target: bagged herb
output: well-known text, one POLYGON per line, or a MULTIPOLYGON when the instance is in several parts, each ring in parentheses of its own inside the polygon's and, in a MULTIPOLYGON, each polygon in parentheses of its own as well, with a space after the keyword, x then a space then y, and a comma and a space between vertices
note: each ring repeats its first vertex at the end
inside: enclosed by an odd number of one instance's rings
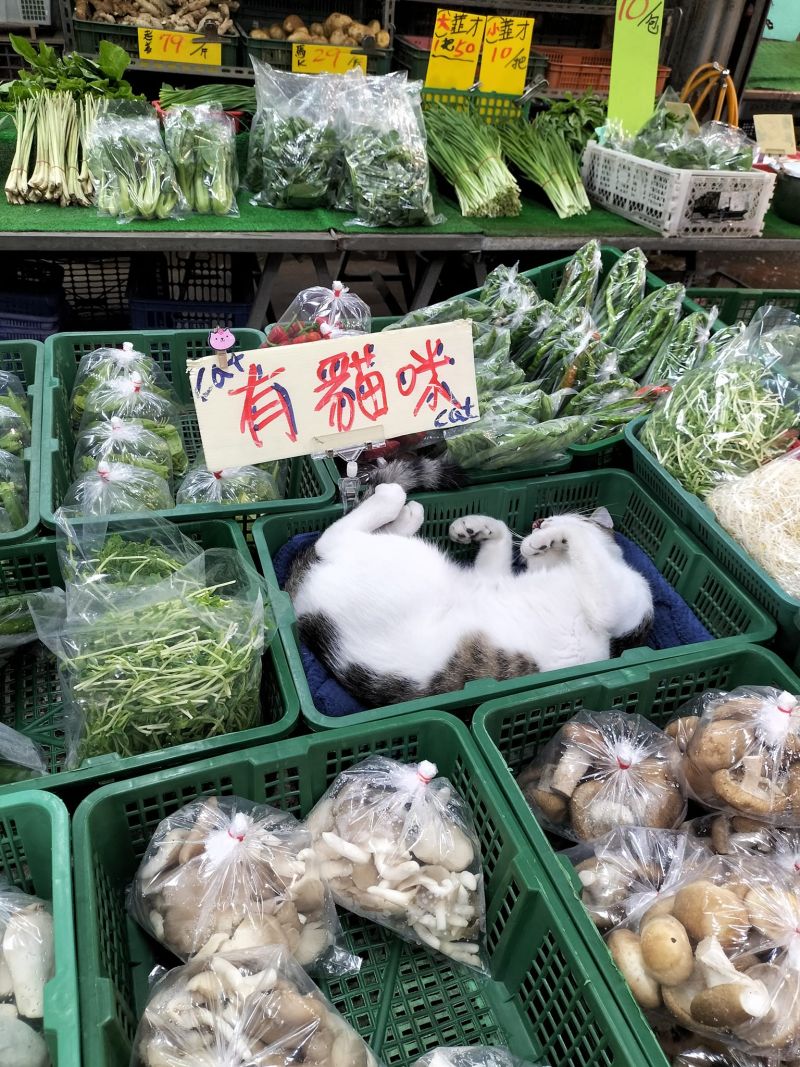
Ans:
POLYGON ((80 474, 64 495, 63 506, 77 516, 105 516, 119 513, 164 510, 174 508, 174 501, 166 480, 150 470, 122 463, 110 463, 102 461, 93 469, 80 474))
POLYGON ((181 505, 216 504, 221 505, 250 504, 273 500, 279 497, 277 485, 270 475, 256 466, 241 466, 212 471, 205 467, 190 470, 185 476, 176 493, 176 504, 181 505))
POLYGON ((73 467, 73 473, 76 478, 87 472, 96 470, 99 463, 124 464, 148 470, 170 483, 172 478, 172 458, 169 445, 159 434, 144 427, 140 421, 122 419, 118 415, 92 424, 81 431, 76 442, 73 467))
POLYGON ((175 168, 178 183, 190 209, 197 214, 235 217, 239 214, 236 199, 238 184, 234 122, 219 106, 205 104, 193 106, 175 106, 167 111, 164 122, 164 129, 167 148, 175 168))

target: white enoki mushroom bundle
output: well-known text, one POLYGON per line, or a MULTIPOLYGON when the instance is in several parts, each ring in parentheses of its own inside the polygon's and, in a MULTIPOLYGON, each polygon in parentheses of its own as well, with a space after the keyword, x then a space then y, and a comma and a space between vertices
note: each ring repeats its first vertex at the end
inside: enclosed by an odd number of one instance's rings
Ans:
POLYGON ((308 1067, 377 1067, 377 1062, 365 1043, 326 999, 285 949, 266 948, 209 957, 171 970, 155 985, 136 1033, 132 1067, 293 1067, 300 1063, 308 1067))
POLYGON ((442 1046, 433 1050, 417 1060, 413 1067, 546 1067, 545 1063, 534 1064, 530 1061, 523 1060, 511 1053, 509 1049, 501 1046, 480 1046, 474 1047, 466 1046, 446 1047, 442 1046))
POLYGON ((0 888, 0 1063, 5 1067, 46 1067, 50 1062, 44 1038, 26 1020, 34 1021, 40 1026, 44 1015, 45 984, 54 974, 55 959, 53 921, 48 905, 40 899, 7 886, 0 888))
POLYGON ((582 711, 565 724, 516 779, 537 818, 560 835, 578 841, 589 841, 601 836, 617 826, 639 826, 668 829, 676 827, 686 815, 685 785, 680 767, 680 753, 676 742, 653 724, 640 716, 613 710, 600 712, 582 711))
POLYGON ((792 452, 768 463, 745 476, 722 482, 707 496, 706 501, 723 527, 790 596, 800 599, 800 453, 792 452))
POLYGON ((310 833, 289 814, 242 799, 211 797, 193 802, 160 823, 136 874, 129 902, 131 914, 153 936, 183 960, 267 945, 285 946, 302 966, 314 965, 332 946, 339 928, 331 896, 322 880, 310 833))
POLYGON ((683 708, 678 712, 683 720, 698 719, 686 744, 683 763, 685 776, 692 795, 708 807, 787 827, 800 825, 800 703, 798 697, 774 687, 738 687, 730 692, 710 691, 683 708))
POLYGON ((371 757, 339 775, 306 820, 322 865, 320 870, 339 905, 464 964, 480 968, 485 912, 480 847, 467 806, 446 778, 436 778, 437 766, 424 760, 418 765, 406 765, 381 757, 371 757))

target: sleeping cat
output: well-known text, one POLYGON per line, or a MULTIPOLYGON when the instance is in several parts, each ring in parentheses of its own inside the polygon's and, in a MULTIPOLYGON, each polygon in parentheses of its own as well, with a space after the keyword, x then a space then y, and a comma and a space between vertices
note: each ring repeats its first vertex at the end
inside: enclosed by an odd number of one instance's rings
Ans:
POLYGON ((454 520, 449 529, 450 539, 460 544, 478 543, 478 554, 472 566, 462 566, 432 544, 416 537, 425 516, 420 502, 406 502, 406 492, 397 484, 382 484, 354 510, 334 523, 296 562, 287 584, 298 617, 301 637, 339 682, 366 706, 377 706, 461 689, 470 680, 484 678, 501 680, 609 658, 613 644, 640 645, 652 621, 652 599, 646 580, 625 563, 613 535, 611 518, 603 508, 589 518, 570 513, 540 520, 518 547, 525 569, 516 573, 512 567, 512 534, 503 522, 478 514, 454 520))

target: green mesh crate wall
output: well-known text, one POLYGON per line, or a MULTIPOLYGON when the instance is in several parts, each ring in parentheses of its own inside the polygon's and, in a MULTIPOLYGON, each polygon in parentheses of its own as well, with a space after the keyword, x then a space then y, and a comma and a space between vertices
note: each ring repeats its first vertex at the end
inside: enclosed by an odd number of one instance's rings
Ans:
POLYGON ((43 433, 43 403, 44 347, 41 342, 32 340, 0 340, 0 369, 17 374, 27 394, 32 420, 31 445, 24 450, 23 457, 28 488, 28 518, 26 524, 18 530, 0 533, 0 547, 25 541, 34 536, 40 521, 39 505, 41 470, 41 445, 43 433))
MULTIPOLYGON (((42 453, 41 518, 46 527, 54 528, 54 513, 72 482, 72 463, 75 438, 71 423, 69 400, 80 356, 102 345, 120 346, 125 340, 156 360, 173 386, 182 405, 181 425, 190 463, 203 447, 190 394, 188 377, 185 372, 187 360, 209 354, 207 343, 208 330, 195 330, 129 331, 56 334, 47 340, 45 356, 47 386, 44 399, 44 436, 42 453)), ((335 488, 325 465, 308 457, 299 457, 282 465, 281 499, 242 506, 182 505, 164 512, 149 512, 177 521, 205 518, 225 518, 238 522, 249 539, 251 523, 255 516, 328 503, 335 498, 335 488)), ((258 348, 264 336, 259 330, 234 330, 239 349, 258 348)))
MULTIPOLYGON (((775 624, 761 608, 713 561, 693 537, 684 531, 629 473, 616 470, 600 470, 575 474, 555 475, 528 482, 508 482, 452 492, 424 494, 421 498, 427 516, 421 534, 446 549, 455 559, 470 559, 471 549, 448 541, 448 527, 455 518, 471 514, 487 514, 504 521, 518 533, 530 530, 534 518, 575 509, 583 513, 602 505, 609 509, 618 531, 640 545, 722 647, 769 641, 775 633, 775 624)), ((620 659, 502 682, 483 680, 469 683, 460 691, 357 713, 342 719, 323 715, 314 704, 300 658, 296 622, 285 593, 286 610, 281 635, 300 699, 301 712, 312 729, 338 728, 342 722, 366 724, 382 718, 416 712, 431 704, 467 718, 479 704, 494 697, 571 679, 600 669, 609 670, 622 663, 657 661, 676 656, 676 650, 631 649, 620 659)), ((338 505, 319 510, 259 520, 254 526, 254 540, 263 574, 274 583, 273 555, 295 534, 325 529, 343 513, 338 505)), ((707 644, 682 647, 697 650, 707 644)))
POLYGON ((149 970, 168 958, 125 914, 125 889, 159 820, 197 796, 214 793, 244 796, 304 816, 339 772, 373 752, 408 761, 432 758, 463 794, 474 816, 482 848, 486 878, 487 940, 493 974, 488 981, 421 948, 412 947, 365 920, 340 912, 349 945, 364 958, 359 974, 325 980, 322 989, 388 1067, 406 1067, 436 1045, 509 1044, 520 1057, 546 1060, 553 1067, 642 1067, 657 1055, 653 1037, 637 1012, 621 1013, 605 974, 590 958, 566 908, 550 885, 547 872, 533 861, 531 850, 465 728, 449 716, 430 711, 417 716, 288 741, 114 785, 94 793, 79 807, 74 823, 76 895, 82 901, 78 921, 85 1063, 97 1067, 127 1067, 132 1037, 147 994, 149 970))
POLYGON ((725 289, 713 288, 693 288, 688 290, 687 295, 696 303, 704 307, 717 307, 720 322, 730 325, 740 320, 749 323, 755 313, 762 307, 770 305, 785 308, 796 313, 800 313, 800 290, 790 290, 725 289))
POLYGON ((694 534, 708 552, 777 623, 777 647, 796 670, 800 670, 800 599, 790 596, 719 523, 710 508, 695 495, 689 492, 670 474, 660 464, 638 438, 644 421, 639 420, 626 428, 626 438, 631 450, 634 472, 658 501, 694 534))
POLYGON ((51 903, 54 923, 55 973, 45 987, 44 1033, 53 1067, 81 1067, 77 964, 74 933, 69 816, 63 803, 50 793, 28 790, 14 795, 0 797, 0 878, 25 892, 34 894, 51 903))
MULTIPOLYGON (((89 759, 77 770, 64 769, 66 751, 61 690, 55 657, 39 644, 24 647, 0 666, 0 722, 33 739, 44 751, 50 773, 29 781, 0 787, 0 797, 32 787, 56 790, 70 805, 100 783, 208 754, 210 747, 222 752, 241 745, 256 744, 291 734, 299 717, 299 703, 281 642, 276 638, 263 657, 262 722, 255 728, 123 759, 115 754, 89 759)), ((63 585, 54 536, 0 549, 0 597, 63 585)), ((182 533, 208 548, 233 548, 250 558, 241 530, 231 522, 213 520, 180 526, 182 533)))
MULTIPOLYGON (((800 691, 800 679, 773 652, 758 646, 742 646, 737 650, 711 646, 672 660, 589 675, 570 683, 540 688, 527 694, 494 700, 477 708, 472 727, 473 736, 527 835, 538 861, 547 868, 565 905, 573 917, 590 952, 600 968, 609 975, 613 970, 604 942, 585 911, 568 871, 560 866, 548 840, 516 784, 516 777, 557 730, 579 711, 617 709, 640 714, 663 727, 688 700, 710 689, 730 689, 740 685, 771 685, 794 692, 800 691)), ((615 972, 614 990, 624 1014, 629 1015, 637 1008, 625 982, 615 972)), ((660 1055, 655 1063, 666 1067, 666 1060, 660 1055)), ((562 847, 568 848, 572 843, 565 841, 562 847)))
POLYGON ((467 90, 433 89, 422 88, 422 108, 441 104, 461 110, 475 110, 487 123, 500 123, 520 118, 527 119, 530 112, 530 103, 520 103, 520 98, 514 94, 485 93, 478 91, 467 90))

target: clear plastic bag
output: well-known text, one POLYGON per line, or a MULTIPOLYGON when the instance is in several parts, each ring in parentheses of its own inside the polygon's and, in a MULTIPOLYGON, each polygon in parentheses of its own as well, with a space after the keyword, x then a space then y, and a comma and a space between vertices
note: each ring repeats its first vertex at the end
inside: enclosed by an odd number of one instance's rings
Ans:
POLYGON ((248 560, 232 549, 197 550, 162 521, 146 519, 117 523, 109 530, 103 522, 73 525, 61 514, 59 551, 68 588, 40 594, 30 603, 40 640, 57 656, 65 702, 65 726, 69 766, 110 751, 128 756, 252 728, 260 721, 260 688, 263 651, 277 632, 266 586, 248 560))
POLYGON ((702 362, 714 322, 718 315, 717 307, 705 311, 693 312, 678 322, 669 335, 665 338, 655 357, 642 378, 643 384, 653 384, 674 383, 696 364, 702 362))
POLYGON ((782 1067, 793 1067, 788 1061, 781 1058, 777 1059, 770 1058, 768 1062, 762 1058, 753 1056, 735 1049, 728 1048, 722 1049, 713 1049, 703 1046, 678 1052, 672 1062, 672 1067, 782 1067))
POLYGON ((593 321, 600 336, 606 343, 613 344, 616 332, 635 306, 641 302, 645 292, 647 259, 641 249, 635 248, 626 252, 615 262, 606 275, 595 298, 591 311, 593 321))
POLYGON ((210 796, 193 802, 160 822, 137 871, 129 897, 129 912, 147 931, 184 961, 270 945, 285 947, 306 970, 331 956, 339 929, 333 899, 322 880, 310 833, 290 814, 240 798, 210 796))
POLYGON ((427 761, 408 765, 373 755, 339 775, 305 821, 322 864, 321 869, 338 905, 391 929, 401 937, 440 952, 459 963, 484 968, 483 938, 485 913, 480 845, 466 804, 447 779, 437 776, 437 766, 427 761))
POLYGON ((79 433, 76 443, 73 464, 74 477, 96 470, 99 463, 129 465, 149 471, 170 483, 172 478, 172 457, 169 447, 163 438, 137 421, 129 421, 116 416, 92 424, 79 433))
POLYGON ((248 186, 254 194, 253 204, 280 209, 310 209, 332 205, 341 170, 341 150, 335 126, 341 78, 336 76, 299 74, 276 70, 251 56, 256 82, 257 108, 255 136, 251 135, 248 166, 248 186))
POLYGON ((778 861, 785 869, 793 871, 796 858, 800 856, 800 830, 781 830, 749 817, 722 813, 714 813, 698 817, 684 824, 681 829, 694 843, 709 849, 717 855, 756 855, 767 856, 778 861))
POLYGON ((417 1060, 413 1067, 546 1067, 543 1061, 532 1061, 524 1060, 512 1054, 509 1049, 501 1046, 466 1047, 438 1047, 417 1060))
POLYGON ((359 224, 370 227, 400 227, 433 225, 438 221, 433 204, 425 127, 421 107, 421 83, 407 80, 406 72, 395 72, 382 77, 366 77, 360 72, 352 71, 345 76, 339 117, 344 153, 346 186, 359 224))
POLYGON ((616 351, 601 341, 591 317, 585 310, 574 307, 565 313, 556 316, 541 336, 535 363, 528 371, 529 376, 534 376, 540 383, 542 388, 551 393, 561 389, 580 389, 593 382, 605 380, 618 374, 618 359, 616 351))
POLYGON ((489 273, 477 297, 479 301, 493 309, 496 323, 511 330, 512 336, 532 308, 536 306, 542 301, 533 282, 529 278, 519 274, 519 265, 508 266, 500 264, 489 273))
MULTIPOLYGON (((0 786, 27 780, 47 773, 47 766, 42 748, 24 735, 4 724, 0 724, 0 786)), ((0 648, 4 647, 0 638, 0 648)))
POLYGON ((267 339, 262 347, 282 346, 326 339, 333 336, 367 334, 371 329, 371 314, 369 306, 340 281, 332 282, 332 287, 316 286, 300 291, 278 321, 267 330, 267 339))
POLYGON ((20 458, 6 451, 0 451, 0 528, 7 532, 22 528, 26 524, 28 516, 28 494, 24 463, 20 458))
POLYGON ((494 398, 487 403, 481 402, 481 419, 475 426, 446 435, 448 454, 465 470, 493 471, 541 465, 553 462, 565 454, 569 446, 583 439, 590 427, 590 420, 583 416, 567 416, 537 422, 534 417, 549 398, 540 390, 532 385, 526 393, 524 385, 516 394, 510 390, 504 395, 494 398))
POLYGON ((553 302, 560 313, 578 307, 588 311, 593 305, 597 291, 602 264, 602 260, 599 241, 593 239, 577 250, 565 266, 563 275, 553 302))
POLYGON ((101 347, 83 355, 77 368, 70 399, 72 421, 74 426, 80 426, 85 410, 87 397, 96 387, 116 379, 129 379, 133 373, 139 374, 144 389, 168 399, 175 399, 173 391, 160 365, 149 355, 136 351, 132 343, 124 342, 121 348, 101 347))
POLYGON ((274 500, 279 498, 278 488, 273 478, 269 474, 257 467, 251 466, 223 468, 213 472, 204 467, 196 468, 188 472, 176 492, 176 501, 178 505, 217 504, 223 505, 248 504, 274 500))
POLYGON ((638 379, 657 356, 662 346, 672 333, 680 318, 685 291, 682 285, 674 283, 654 290, 647 296, 623 319, 614 336, 613 343, 618 352, 619 368, 621 374, 638 379))
POLYGON ((633 380, 618 376, 613 376, 607 379, 591 383, 567 398, 561 411, 565 415, 583 415, 589 420, 590 426, 581 443, 590 443, 602 440, 618 433, 632 420, 648 413, 665 391, 665 387, 641 387, 633 380))
POLYGON ((190 211, 198 214, 237 217, 239 213, 236 201, 238 182, 234 120, 217 105, 204 104, 193 106, 177 106, 169 108, 164 118, 164 130, 167 149, 174 166, 177 180, 190 211))
POLYGON ((4 663, 16 649, 36 639, 35 626, 29 608, 29 595, 24 593, 0 597, 0 664, 4 663))
POLYGON ((148 469, 123 463, 111 463, 102 460, 94 469, 86 471, 78 476, 65 493, 62 506, 70 514, 76 516, 104 516, 122 513, 170 510, 175 504, 168 482, 159 475, 148 469))
POLYGON ((53 921, 49 904, 5 883, 0 883, 0 986, 4 1000, 11 999, 20 1017, 29 1020, 42 1020, 45 1006, 45 985, 53 977, 55 961, 53 921))
POLYGON ((330 1004, 286 950, 272 947, 248 950, 198 959, 168 972, 154 987, 136 1032, 131 1067, 288 1067, 303 1062, 311 1067, 338 1064, 348 1067, 378 1067, 377 1061, 361 1037, 330 1004))
POLYGON ((26 393, 18 377, 13 373, 0 370, 0 449, 22 458, 24 449, 31 444, 31 414, 26 393))
POLYGON ((800 826, 800 704, 797 697, 774 687, 738 687, 730 692, 710 691, 680 709, 680 716, 698 715, 699 720, 688 742, 684 756, 684 772, 691 794, 708 807, 785 826, 800 826))
POLYGON ((177 181, 173 165, 162 139, 160 121, 152 109, 137 112, 127 102, 124 107, 107 106, 98 114, 93 127, 89 148, 90 170, 97 184, 95 201, 100 215, 109 215, 124 223, 139 219, 159 219, 178 218, 186 213, 187 205, 177 181))
POLYGON ((685 785, 680 764, 680 753, 675 742, 643 717, 614 710, 599 712, 584 710, 566 723, 518 776, 517 782, 536 816, 545 826, 562 836, 577 841, 589 841, 602 836, 617 826, 638 826, 667 829, 678 827, 686 815, 685 785))
POLYGON ((788 454, 774 459, 740 478, 732 478, 719 484, 708 494, 706 501, 720 523, 764 570, 792 597, 800 599, 800 450, 792 449, 788 454))

